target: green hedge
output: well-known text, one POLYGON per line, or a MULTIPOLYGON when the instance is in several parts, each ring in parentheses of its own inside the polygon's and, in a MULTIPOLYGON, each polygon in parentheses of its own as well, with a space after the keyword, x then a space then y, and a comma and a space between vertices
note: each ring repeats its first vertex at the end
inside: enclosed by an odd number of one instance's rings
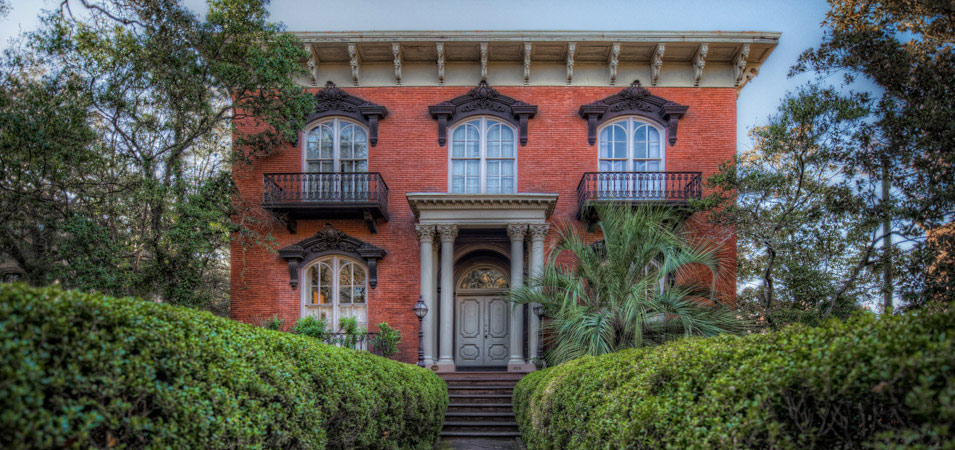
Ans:
POLYGON ((332 347, 305 337, 258 328, 192 310, 131 299, 120 299, 49 288, 39 289, 16 285, 0 285, 0 428, 0 448, 109 447, 152 448, 429 448, 437 439, 447 405, 447 391, 444 382, 428 370, 360 352, 332 347))
POLYGON ((898 316, 880 319, 870 315, 853 318, 846 322, 831 321, 815 329, 797 325, 776 333, 738 337, 727 336, 680 340, 660 347, 629 350, 598 357, 584 357, 527 376, 515 387, 514 406, 524 441, 530 449, 658 448, 780 448, 784 449, 875 448, 955 448, 955 311, 943 314, 898 316))

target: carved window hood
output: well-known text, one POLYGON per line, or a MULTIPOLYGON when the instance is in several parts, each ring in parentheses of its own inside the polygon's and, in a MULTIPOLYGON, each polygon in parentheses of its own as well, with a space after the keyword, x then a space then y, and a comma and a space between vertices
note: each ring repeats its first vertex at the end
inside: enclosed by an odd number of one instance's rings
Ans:
POLYGON ((333 82, 328 81, 323 89, 315 94, 316 107, 306 120, 307 123, 323 117, 332 116, 342 116, 354 119, 367 126, 369 130, 369 142, 371 146, 376 146, 378 139, 378 122, 388 116, 387 109, 383 106, 375 104, 352 95, 339 88, 333 82))
POLYGON ((471 90, 466 94, 430 107, 429 111, 432 117, 438 121, 438 144, 443 147, 447 141, 447 128, 457 122, 469 117, 483 115, 495 116, 519 128, 520 145, 525 146, 527 142, 527 121, 536 115, 538 107, 500 94, 486 83, 483 79, 479 85, 471 90))
POLYGON ((297 289, 299 282, 298 272, 300 268, 305 266, 315 259, 331 254, 344 255, 360 261, 364 261, 368 268, 368 283, 371 288, 375 288, 377 284, 377 262, 388 254, 385 250, 348 235, 327 223, 315 235, 295 244, 283 248, 278 251, 280 257, 288 261, 289 266, 290 284, 293 290, 297 289))
POLYGON ((618 93, 597 101, 581 106, 578 114, 588 122, 588 145, 593 145, 596 140, 596 130, 598 125, 620 116, 635 115, 647 118, 667 129, 669 145, 675 145, 677 138, 677 127, 679 119, 687 112, 688 106, 681 105, 651 94, 647 89, 641 86, 639 81, 635 80, 629 87, 622 90, 618 93))

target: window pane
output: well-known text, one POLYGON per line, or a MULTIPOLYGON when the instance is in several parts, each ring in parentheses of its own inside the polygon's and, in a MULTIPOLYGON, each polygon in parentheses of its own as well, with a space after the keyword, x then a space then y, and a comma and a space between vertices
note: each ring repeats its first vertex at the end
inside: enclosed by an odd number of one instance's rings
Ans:
POLYGON ((357 286, 353 288, 353 303, 365 303, 366 298, 364 286, 357 286))
POLYGON ((643 171, 647 171, 646 162, 644 161, 634 161, 634 171, 643 172, 643 171))
POLYGON ((353 133, 354 125, 343 125, 340 138, 340 158, 354 158, 353 145, 353 133))
POLYGON ((480 144, 478 140, 472 141, 468 140, 466 148, 466 156, 470 158, 480 158, 480 144))
POLYGON ((648 145, 649 149, 648 150, 648 158, 659 159, 660 157, 660 148, 659 144, 651 141, 648 145))
POLYGON ((612 161, 602 160, 599 163, 599 170, 603 172, 613 171, 612 170, 612 161))
POLYGON ((599 142, 599 154, 600 158, 611 158, 610 149, 610 136, 612 128, 609 127, 602 130, 601 131, 599 142))
POLYGON ((456 160, 452 162, 452 176, 461 176, 465 175, 465 160, 456 160))
POLYGON ((646 170, 649 171, 660 171, 660 162, 658 161, 647 161, 646 164, 646 170))
POLYGON ((499 193, 500 189, 499 178, 495 177, 487 178, 486 185, 486 189, 487 193, 499 193))
POLYGON ((634 158, 644 159, 647 158, 647 142, 634 142, 634 158))
POLYGON ((650 127, 648 127, 648 131, 649 137, 648 141, 655 142, 659 142, 660 140, 659 132, 654 128, 650 127))
POLYGON ((325 159, 331 159, 334 157, 333 150, 334 140, 332 123, 321 125, 321 137, 320 158, 325 159))
POLYGON ((505 126, 501 126, 501 132, 502 140, 501 151, 503 157, 512 158, 514 157, 515 141, 513 132, 510 128, 505 126))
POLYGON ((614 132, 613 140, 619 142, 626 142, 627 138, 626 131, 622 125, 617 124, 612 127, 614 132))
POLYGON ((349 286, 341 286, 339 294, 339 304, 348 304, 352 303, 352 288, 349 286))
POLYGON ((477 178, 480 173, 480 162, 476 160, 466 160, 467 168, 467 173, 468 177, 472 177, 477 178))
POLYGON ((642 142, 647 140, 647 125, 637 125, 635 131, 634 140, 637 142, 642 142))
POLYGON ((487 160, 486 173, 488 177, 496 177, 500 175, 500 160, 487 160))
POLYGON ((496 158, 501 156, 501 126, 500 124, 489 126, 487 138, 487 157, 491 157, 496 158))
POLYGON ((464 193, 464 186, 465 178, 462 176, 456 176, 452 178, 452 193, 464 193))
POLYGON ((466 127, 458 127, 454 132, 452 136, 452 157, 457 158, 464 157, 464 151, 466 143, 466 127))
POLYGON ((514 188, 514 177, 506 177, 502 179, 501 186, 501 193, 513 193, 515 189, 514 188))
POLYGON ((514 160, 502 160, 501 163, 502 170, 501 173, 504 176, 514 176, 514 160))
POLYGON ((468 177, 466 181, 466 193, 478 193, 480 189, 479 180, 477 177, 468 177))

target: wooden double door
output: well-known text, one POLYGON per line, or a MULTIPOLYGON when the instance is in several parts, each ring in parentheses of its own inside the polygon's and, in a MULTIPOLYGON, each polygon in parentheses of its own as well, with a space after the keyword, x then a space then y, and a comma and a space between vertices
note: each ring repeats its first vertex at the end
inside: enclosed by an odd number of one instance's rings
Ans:
POLYGON ((509 358, 510 302, 504 296, 482 296, 462 295, 457 297, 456 308, 455 365, 461 367, 477 367, 506 366, 509 358))

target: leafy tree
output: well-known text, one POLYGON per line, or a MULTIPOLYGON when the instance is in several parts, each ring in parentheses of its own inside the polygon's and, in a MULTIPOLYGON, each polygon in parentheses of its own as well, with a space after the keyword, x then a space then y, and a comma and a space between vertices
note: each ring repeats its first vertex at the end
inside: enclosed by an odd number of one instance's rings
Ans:
POLYGON ((4 223, 0 251, 27 271, 27 278, 36 285, 56 280, 73 287, 102 290, 115 295, 136 295, 184 305, 204 306, 224 296, 230 235, 251 244, 268 241, 253 228, 257 218, 233 200, 235 190, 230 173, 232 166, 272 152, 278 143, 294 140, 313 102, 292 80, 302 72, 300 62, 306 56, 301 45, 268 19, 264 0, 210 0, 208 12, 200 18, 175 0, 107 0, 99 2, 65 0, 44 19, 42 28, 28 37, 27 46, 6 56, 2 85, 9 95, 0 106, 7 124, 27 124, 2 128, 4 189, 0 196, 4 214, 25 207, 31 214, 4 223), (233 139, 233 131, 239 122, 250 125, 233 139))
POLYGON ((845 160, 875 173, 883 163, 890 167, 889 176, 894 191, 900 197, 892 211, 896 220, 906 222, 903 228, 921 227, 921 239, 915 242, 901 291, 912 307, 932 302, 951 303, 955 297, 955 285, 952 277, 925 276, 929 264, 948 274, 955 270, 955 255, 949 250, 953 247, 930 242, 925 236, 952 222, 955 209, 955 94, 955 47, 955 9, 949 0, 830 0, 831 8, 823 24, 826 35, 820 45, 803 53, 791 74, 814 72, 821 76, 842 72, 850 82, 857 76, 873 81, 884 91, 875 105, 870 119, 879 145, 858 146, 846 152, 845 160))
POLYGON ((864 94, 841 95, 833 89, 807 86, 787 96, 767 124, 753 130, 754 147, 741 153, 733 163, 723 165, 719 173, 706 182, 714 191, 699 204, 710 211, 710 219, 724 226, 734 226, 738 237, 739 266, 738 275, 743 288, 740 297, 742 310, 763 324, 777 326, 793 322, 816 322, 830 314, 844 316, 852 312, 859 301, 873 299, 880 282, 873 270, 876 249, 884 235, 879 227, 881 216, 880 181, 875 174, 860 172, 841 157, 868 140, 870 129, 865 120, 870 114, 871 100, 864 94))
POLYGON ((545 327, 552 338, 545 356, 550 364, 557 364, 582 356, 610 353, 626 348, 654 345, 683 336, 711 336, 721 333, 742 331, 743 325, 732 311, 722 306, 715 288, 717 280, 723 275, 724 262, 718 257, 718 245, 692 238, 682 225, 683 220, 674 210, 662 207, 644 207, 633 209, 622 206, 608 206, 598 210, 603 240, 594 244, 587 242, 577 228, 568 226, 560 230, 557 244, 539 279, 512 291, 511 298, 515 303, 526 304, 540 303, 545 309, 545 327), (713 281, 711 287, 699 283, 700 275, 708 275, 713 281), (563 265, 558 259, 570 257, 573 261, 563 265))

